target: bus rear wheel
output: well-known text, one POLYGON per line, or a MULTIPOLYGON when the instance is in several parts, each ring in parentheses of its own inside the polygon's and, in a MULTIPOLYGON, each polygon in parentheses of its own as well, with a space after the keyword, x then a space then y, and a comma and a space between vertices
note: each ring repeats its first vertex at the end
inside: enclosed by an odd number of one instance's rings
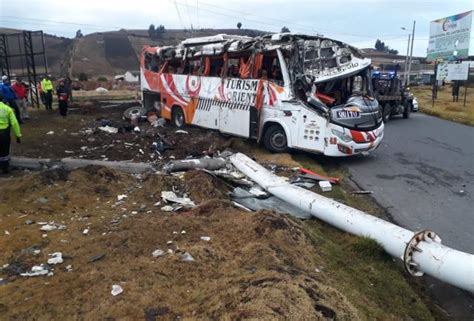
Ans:
POLYGON ((185 126, 185 119, 184 114, 181 108, 179 107, 174 107, 172 111, 172 122, 176 127, 181 128, 185 126))
POLYGON ((263 140, 264 146, 270 151, 276 153, 283 153, 288 151, 287 138, 286 134, 283 128, 279 125, 271 125, 265 132, 263 140))

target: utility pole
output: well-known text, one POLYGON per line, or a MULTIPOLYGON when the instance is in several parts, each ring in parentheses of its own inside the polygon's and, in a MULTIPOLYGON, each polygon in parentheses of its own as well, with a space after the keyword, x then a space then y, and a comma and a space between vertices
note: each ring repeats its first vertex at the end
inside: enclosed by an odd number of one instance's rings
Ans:
POLYGON ((410 44, 411 34, 408 34, 408 38, 407 49, 405 62, 404 67, 404 80, 405 88, 408 84, 408 80, 407 74, 408 76, 407 68, 408 70, 408 64, 410 44))
POLYGON ((410 54, 408 66, 408 78, 407 85, 410 85, 410 81, 411 67, 412 63, 413 49, 414 42, 415 30, 416 21, 413 22, 413 27, 411 39, 411 43, 410 54))

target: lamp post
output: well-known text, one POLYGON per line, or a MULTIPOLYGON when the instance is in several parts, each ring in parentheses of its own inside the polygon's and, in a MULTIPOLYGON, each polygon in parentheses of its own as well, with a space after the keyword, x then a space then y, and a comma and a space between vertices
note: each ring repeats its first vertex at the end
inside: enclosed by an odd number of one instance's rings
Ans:
POLYGON ((411 41, 410 55, 408 65, 408 74, 407 85, 411 84, 410 83, 411 66, 412 62, 413 50, 414 41, 415 29, 416 21, 414 21, 413 24, 413 28, 412 32, 411 41))
MULTIPOLYGON (((408 55, 409 57, 410 44, 411 34, 408 34, 407 50, 406 55, 404 66, 404 82, 405 88, 407 85, 407 78, 408 60, 409 60, 408 55)), ((407 30, 406 27, 401 27, 402 30, 407 30)))

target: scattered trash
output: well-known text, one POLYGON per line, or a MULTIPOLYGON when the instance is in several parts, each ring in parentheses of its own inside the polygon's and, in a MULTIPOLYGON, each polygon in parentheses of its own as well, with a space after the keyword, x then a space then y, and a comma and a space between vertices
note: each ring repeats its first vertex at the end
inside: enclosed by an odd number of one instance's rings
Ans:
POLYGON ((162 191, 161 194, 162 199, 166 202, 168 202, 177 203, 186 207, 191 208, 195 206, 195 204, 190 198, 184 197, 179 197, 172 191, 162 191))
POLYGON ((72 265, 68 265, 67 267, 66 265, 66 270, 67 272, 71 272, 73 269, 72 270, 72 265))
POLYGON ((370 191, 360 190, 358 191, 352 191, 351 194, 356 194, 354 195, 361 194, 373 194, 373 191, 370 191))
POLYGON ((119 195, 117 195, 117 200, 120 201, 121 201, 127 198, 127 195, 123 194, 119 195))
POLYGON ((27 272, 19 274, 22 276, 32 277, 37 276, 47 275, 50 272, 42 265, 36 265, 31 268, 31 272, 27 272))
POLYGON ((49 135, 53 135, 54 133, 54 131, 50 131, 45 134, 49 135))
POLYGON ((200 240, 206 241, 210 241, 211 239, 211 237, 207 236, 202 236, 201 235, 200 240))
POLYGON ((35 249, 34 251, 33 249, 33 254, 36 255, 40 254, 41 252, 41 250, 39 249, 35 249))
POLYGON ((118 128, 109 126, 107 125, 108 126, 104 126, 98 127, 98 129, 107 133, 113 134, 117 134, 118 132, 118 128))
POLYGON ((95 89, 95 91, 101 93, 105 93, 109 91, 109 90, 103 87, 99 87, 95 89))
POLYGON ((166 205, 165 207, 164 205, 161 209, 161 210, 166 212, 170 212, 175 210, 172 206, 166 205))
POLYGON ((60 252, 56 252, 48 255, 52 257, 48 259, 47 263, 50 265, 54 265, 63 263, 64 261, 62 257, 62 253, 60 252))
POLYGON ((141 131, 139 127, 137 126, 136 125, 133 129, 134 132, 140 132, 141 131))
POLYGON ((10 235, 10 232, 6 230, 5 231, 5 235, 10 235))
POLYGON ((87 235, 88 234, 90 230, 87 228, 83 230, 83 235, 87 235))
POLYGON ((182 235, 186 234, 186 232, 187 231, 183 230, 181 232, 182 235))
POLYGON ((331 181, 319 181, 319 185, 322 191, 324 192, 328 192, 332 190, 332 186, 330 182, 331 181))
POLYGON ((154 258, 159 257, 164 255, 165 253, 164 251, 160 249, 156 249, 156 250, 152 252, 152 255, 154 258))
POLYGON ((40 229, 42 231, 52 231, 57 229, 58 228, 54 225, 45 224, 47 225, 43 225, 40 229))
POLYGON ((198 159, 188 159, 172 161, 168 163, 163 167, 163 171, 167 173, 174 172, 185 171, 194 169, 198 169, 217 170, 225 167, 226 163, 225 159, 221 158, 215 158, 205 157, 198 159))
POLYGON ((116 296, 122 293, 123 292, 123 288, 119 285, 113 284, 115 285, 112 285, 111 295, 116 296))
POLYGON ((26 220, 25 223, 26 225, 30 225, 34 223, 34 221, 32 220, 26 220))
POLYGON ((302 168, 300 168, 299 170, 301 174, 305 174, 301 176, 305 178, 310 178, 315 180, 318 181, 328 181, 333 184, 339 184, 339 178, 334 177, 330 177, 322 175, 308 169, 302 168))
POLYGON ((184 130, 176 130, 175 133, 178 134, 189 134, 189 132, 184 130))
POLYGON ((187 252, 185 252, 180 254, 179 255, 180 260, 186 262, 191 262, 196 260, 187 252))
POLYGON ((167 245, 169 245, 173 244, 173 241, 169 240, 171 241, 167 241, 167 245))
POLYGON ((106 255, 105 253, 101 253, 96 255, 95 255, 89 258, 88 262, 90 263, 98 261, 104 258, 106 255))
POLYGON ((161 205, 161 202, 159 201, 155 203, 154 204, 155 208, 156 207, 161 205))

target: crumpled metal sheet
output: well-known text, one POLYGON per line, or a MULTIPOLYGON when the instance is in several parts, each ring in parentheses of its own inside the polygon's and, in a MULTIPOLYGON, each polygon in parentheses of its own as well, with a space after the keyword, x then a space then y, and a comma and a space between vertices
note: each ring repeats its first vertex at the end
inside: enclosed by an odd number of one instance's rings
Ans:
POLYGON ((264 198, 258 197, 246 190, 239 187, 237 187, 232 191, 231 196, 232 200, 250 209, 255 211, 264 210, 272 210, 280 214, 289 214, 297 218, 304 219, 308 219, 312 217, 310 213, 296 207, 274 196, 269 196, 264 198))

